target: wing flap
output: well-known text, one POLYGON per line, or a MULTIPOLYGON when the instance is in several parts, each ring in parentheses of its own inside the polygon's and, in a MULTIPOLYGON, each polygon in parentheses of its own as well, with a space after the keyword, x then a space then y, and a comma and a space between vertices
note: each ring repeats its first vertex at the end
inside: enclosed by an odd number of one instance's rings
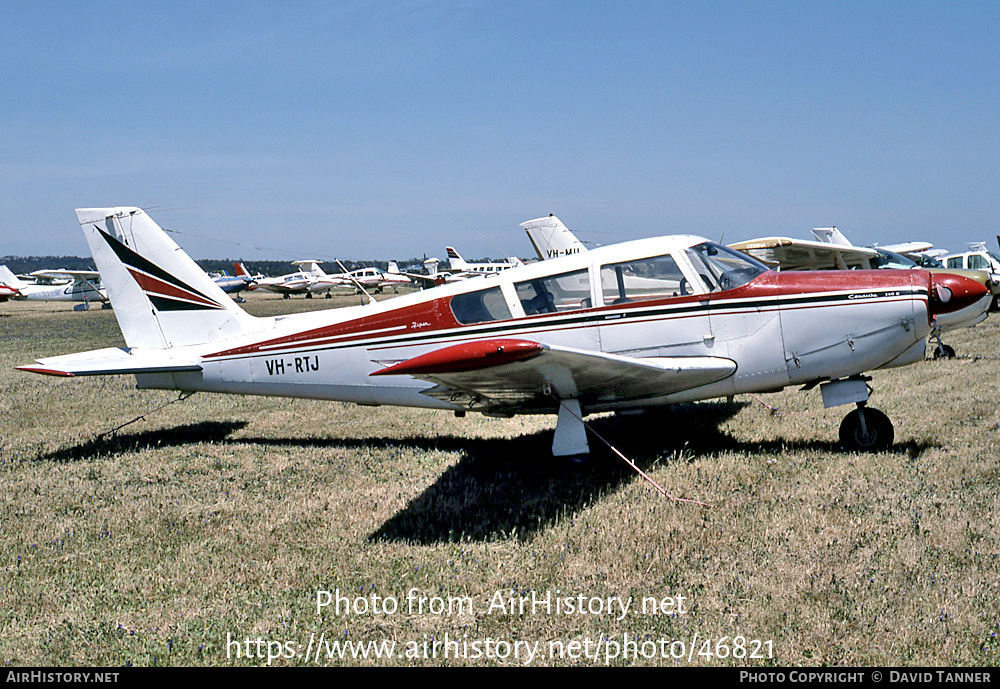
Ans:
POLYGON ((179 359, 165 354, 163 350, 141 350, 122 348, 107 348, 62 356, 52 357, 36 360, 36 364, 16 367, 19 370, 47 375, 67 377, 74 376, 131 374, 167 372, 199 371, 203 369, 198 362, 179 359))
POLYGON ((520 340, 479 340, 446 347, 388 367, 371 375, 410 375, 437 385, 423 393, 473 409, 548 409, 556 398, 576 398, 585 406, 659 397, 722 380, 736 372, 736 362, 722 357, 658 357, 641 359, 520 340))

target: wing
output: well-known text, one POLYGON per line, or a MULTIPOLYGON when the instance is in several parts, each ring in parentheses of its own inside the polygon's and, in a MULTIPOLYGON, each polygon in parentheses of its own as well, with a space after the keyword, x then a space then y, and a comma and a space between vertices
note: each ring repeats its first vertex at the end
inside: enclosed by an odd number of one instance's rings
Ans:
POLYGON ((853 266, 868 267, 868 260, 879 255, 875 250, 863 247, 847 246, 816 241, 800 240, 784 237, 768 237, 728 245, 729 247, 748 254, 772 268, 788 270, 846 269, 853 266))
POLYGON ((423 393, 474 410, 498 413, 553 410, 557 398, 576 398, 584 408, 653 398, 712 383, 732 375, 737 367, 733 360, 717 357, 660 357, 640 359, 514 339, 489 339, 453 345, 389 366, 370 375, 408 375, 437 384, 423 393))
POLYGON ((200 364, 194 361, 182 360, 167 355, 164 350, 144 350, 121 348, 108 348, 61 356, 52 357, 36 360, 36 364, 16 367, 20 370, 47 375, 67 377, 71 376, 129 374, 167 372, 194 371, 202 370, 200 364))

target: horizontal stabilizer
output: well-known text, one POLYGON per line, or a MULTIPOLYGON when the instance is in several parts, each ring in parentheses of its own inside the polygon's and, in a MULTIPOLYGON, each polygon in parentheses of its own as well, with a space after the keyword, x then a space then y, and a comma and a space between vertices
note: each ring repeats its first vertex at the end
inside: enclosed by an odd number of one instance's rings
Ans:
POLYGON ((37 360, 36 364, 16 367, 20 370, 47 375, 68 377, 73 376, 130 374, 194 371, 202 370, 200 364, 195 361, 187 361, 165 355, 164 350, 141 350, 122 348, 107 348, 62 356, 52 357, 37 360))

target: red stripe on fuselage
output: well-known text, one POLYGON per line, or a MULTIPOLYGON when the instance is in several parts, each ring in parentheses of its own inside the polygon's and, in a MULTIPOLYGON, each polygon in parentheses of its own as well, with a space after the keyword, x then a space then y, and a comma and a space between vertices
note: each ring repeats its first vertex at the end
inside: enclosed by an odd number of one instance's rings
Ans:
MULTIPOLYGON (((560 327, 559 320, 581 314, 609 315, 643 309, 702 304, 708 309, 743 300, 760 300, 774 305, 747 305, 746 312, 753 312, 763 308, 819 308, 827 304, 780 305, 780 298, 811 295, 822 297, 823 293, 869 291, 899 288, 926 287, 929 282, 929 272, 917 270, 898 271, 876 270, 872 271, 816 271, 768 272, 747 284, 729 291, 626 303, 572 311, 533 315, 506 321, 494 321, 467 325, 469 331, 487 326, 515 323, 534 334, 551 331, 615 325, 616 321, 610 318, 587 323, 568 323, 560 327)), ((463 328, 450 311, 451 295, 400 308, 216 352, 206 355, 206 359, 243 355, 283 353, 302 348, 355 343, 390 336, 386 331, 393 330, 392 337, 419 335, 463 328)), ((687 311, 674 315, 654 315, 623 318, 622 322, 639 323, 666 318, 681 319, 706 315, 708 311, 692 313, 687 311)), ((459 330, 433 342, 438 345, 461 341, 470 337, 459 330)), ((380 349, 409 346, 411 342, 396 344, 387 342, 380 349)), ((505 337, 501 334, 485 334, 481 337, 505 337)), ((888 299, 873 299, 862 302, 869 304, 888 299)), ((725 313, 737 313, 742 310, 737 307, 725 313)))

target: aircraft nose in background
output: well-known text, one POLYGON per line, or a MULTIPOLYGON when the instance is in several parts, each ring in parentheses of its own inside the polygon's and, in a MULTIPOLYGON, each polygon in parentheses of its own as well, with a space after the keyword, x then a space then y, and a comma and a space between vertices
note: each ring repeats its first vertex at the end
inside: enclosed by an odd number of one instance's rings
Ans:
POLYGON ((950 273, 935 273, 931 275, 930 308, 932 315, 948 313, 958 311, 975 303, 988 294, 989 290, 985 284, 972 278, 950 273))

